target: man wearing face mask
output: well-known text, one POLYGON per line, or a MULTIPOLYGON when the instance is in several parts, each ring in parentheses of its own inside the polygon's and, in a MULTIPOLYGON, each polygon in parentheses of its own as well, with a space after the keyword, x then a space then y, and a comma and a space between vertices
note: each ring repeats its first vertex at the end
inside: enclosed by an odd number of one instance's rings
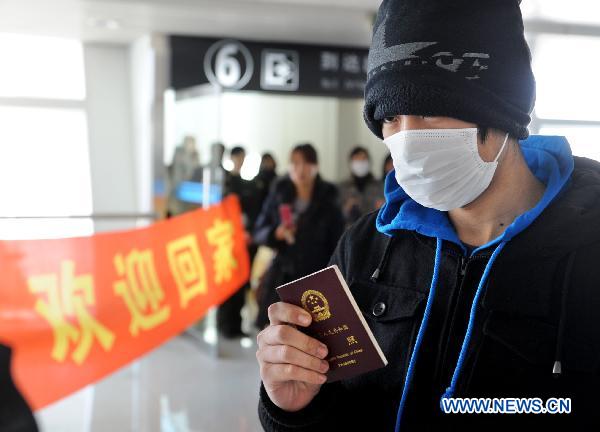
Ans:
POLYGON ((357 146, 351 151, 349 159, 350 167, 350 178, 340 183, 339 187, 341 200, 341 204, 347 227, 354 223, 363 215, 379 208, 383 203, 383 187, 382 183, 376 180, 371 172, 371 160, 367 149, 357 146))
POLYGON ((289 325, 305 326, 300 317, 311 317, 301 309, 281 302, 270 307, 270 325, 258 337, 262 381, 259 414, 266 431, 361 430, 385 431, 494 430, 597 430, 600 426, 599 404, 600 366, 600 163, 573 156, 565 137, 530 136, 527 129, 535 99, 535 83, 518 0, 385 0, 379 9, 370 50, 364 114, 368 126, 389 148, 396 168, 385 179, 386 204, 378 211, 363 217, 343 236, 330 262, 338 265, 390 364, 383 368, 351 379, 325 384, 326 352, 320 344, 289 325), (456 398, 496 398, 495 411, 501 411, 506 398, 515 398, 503 410, 513 414, 446 414, 443 408, 456 398), (529 414, 520 413, 513 403, 520 398, 535 398, 529 414), (550 398, 567 398, 561 415, 542 411, 554 407, 550 398))

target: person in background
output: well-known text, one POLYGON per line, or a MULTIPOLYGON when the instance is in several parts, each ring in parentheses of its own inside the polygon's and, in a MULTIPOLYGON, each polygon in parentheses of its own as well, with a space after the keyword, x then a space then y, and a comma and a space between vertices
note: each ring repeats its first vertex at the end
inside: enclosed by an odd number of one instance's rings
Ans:
POLYGON ((357 146, 351 151, 349 156, 350 178, 340 183, 339 187, 341 200, 341 204, 347 228, 351 225, 363 215, 379 208, 384 203, 383 190, 383 184, 374 178, 371 172, 371 159, 368 150, 363 147, 357 146))
POLYGON ((204 176, 205 172, 208 172, 208 180, 212 187, 216 186, 219 192, 218 195, 219 199, 224 193, 224 187, 226 175, 226 172, 223 167, 223 157, 225 150, 225 146, 220 142, 214 142, 210 148, 210 160, 206 165, 197 167, 194 171, 190 180, 197 183, 204 183, 204 176))
POLYGON ((211 159, 209 163, 210 167, 218 168, 222 168, 222 164, 223 158, 225 151, 225 147, 222 142, 216 141, 211 146, 211 159))
POLYGON ((181 144, 176 148, 171 165, 167 169, 169 184, 169 194, 167 206, 167 211, 169 216, 178 215, 187 209, 184 203, 177 197, 178 188, 182 182, 190 180, 194 174, 196 170, 200 165, 199 153, 196 144, 196 139, 192 136, 186 136, 181 144))
POLYGON ((235 193, 239 195, 243 186, 243 180, 241 176, 241 170, 245 160, 246 153, 243 147, 240 146, 236 146, 231 149, 230 154, 230 158, 233 163, 231 171, 227 172, 225 176, 225 195, 229 193, 235 193))
MULTIPOLYGON (((273 251, 264 245, 258 245, 252 240, 250 248, 255 252, 252 256, 252 274, 250 284, 252 289, 245 305, 247 314, 243 324, 249 327, 254 327, 258 310, 258 305, 256 296, 260 281, 263 275, 265 270, 269 267, 269 263, 273 256, 273 251)), ((273 156, 267 152, 262 155, 258 173, 252 181, 254 185, 255 193, 254 199, 259 214, 265 202, 271 188, 277 178, 276 167, 276 162, 273 156)))
POLYGON ((392 155, 391 157, 391 153, 388 153, 388 154, 384 160, 382 170, 382 177, 381 181, 385 184, 385 180, 388 173, 394 169, 392 155))
POLYGON ((276 161, 270 153, 265 153, 262 155, 259 172, 253 181, 254 181, 257 194, 258 206, 261 209, 267 197, 272 184, 277 177, 276 170, 276 161))
POLYGON ((236 146, 231 149, 230 154, 230 158, 233 163, 233 168, 225 174, 225 195, 234 194, 238 196, 242 209, 244 224, 248 232, 251 232, 257 217, 260 210, 255 182, 243 179, 241 175, 241 171, 245 161, 246 155, 244 148, 240 146, 236 146))
POLYGON ((268 324, 267 308, 279 300, 275 288, 283 284, 324 268, 327 264, 343 231, 344 219, 338 204, 338 192, 334 185, 323 180, 319 174, 317 152, 311 144, 300 144, 291 151, 289 173, 274 184, 259 216, 254 231, 254 240, 256 244, 268 246, 276 251, 276 256, 263 277, 258 295, 259 313, 256 322, 257 327, 261 329, 268 324))
MULTIPOLYGON (((230 157, 233 163, 233 169, 225 174, 225 196, 232 194, 237 196, 241 206, 243 223, 245 228, 249 254, 251 261, 256 253, 256 246, 251 243, 252 239, 250 233, 258 214, 256 191, 253 182, 245 180, 241 177, 241 170, 244 163, 246 154, 244 148, 237 146, 230 150, 230 157)), ((241 329, 242 323, 241 310, 244 304, 246 291, 248 290, 250 284, 246 284, 219 306, 217 313, 217 328, 222 336, 229 339, 246 336, 241 329)))

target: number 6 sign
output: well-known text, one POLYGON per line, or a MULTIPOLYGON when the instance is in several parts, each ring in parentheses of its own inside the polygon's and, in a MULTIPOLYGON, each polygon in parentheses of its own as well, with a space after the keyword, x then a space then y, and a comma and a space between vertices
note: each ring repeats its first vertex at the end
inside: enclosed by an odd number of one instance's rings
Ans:
POLYGON ((211 83, 220 87, 235 90, 243 88, 251 80, 254 70, 254 62, 251 53, 244 45, 237 41, 233 40, 222 40, 212 45, 207 52, 204 59, 204 68, 206 76, 211 83))

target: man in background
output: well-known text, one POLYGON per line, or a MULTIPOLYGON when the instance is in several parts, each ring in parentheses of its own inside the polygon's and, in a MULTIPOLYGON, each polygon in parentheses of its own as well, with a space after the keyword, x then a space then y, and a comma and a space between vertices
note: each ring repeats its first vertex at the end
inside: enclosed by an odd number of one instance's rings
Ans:
POLYGON ((346 227, 350 226, 362 216, 381 207, 384 201, 383 192, 383 184, 375 179, 371 171, 371 160, 370 155, 367 149, 363 147, 357 146, 350 152, 349 159, 350 177, 339 184, 341 203, 346 225, 346 227))
MULTIPOLYGON (((250 233, 253 227, 259 211, 259 204, 254 183, 242 178, 241 171, 245 161, 246 153, 243 147, 237 146, 231 149, 230 154, 230 158, 233 163, 233 168, 225 174, 225 196, 232 194, 237 196, 240 202, 241 206, 244 227, 245 227, 250 259, 252 261, 256 252, 256 246, 252 244, 250 233)), ((217 313, 217 326, 221 335, 226 338, 230 339, 246 336, 242 329, 242 323, 241 310, 244 304, 246 291, 249 289, 249 283, 243 286, 220 306, 217 313)))

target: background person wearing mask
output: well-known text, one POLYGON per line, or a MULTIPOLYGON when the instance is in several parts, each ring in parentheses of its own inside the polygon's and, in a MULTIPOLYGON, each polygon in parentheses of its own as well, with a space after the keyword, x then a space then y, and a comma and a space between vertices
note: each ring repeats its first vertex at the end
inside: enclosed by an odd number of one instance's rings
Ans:
POLYGON ((255 188, 258 196, 259 208, 261 209, 267 197, 273 182, 277 178, 276 169, 276 162, 273 156, 269 153, 264 153, 261 158, 259 172, 254 179, 255 188))
POLYGON ((299 317, 311 318, 303 309, 279 302, 269 310, 270 326, 258 335, 260 368, 263 381, 258 412, 266 431, 367 430, 377 431, 598 430, 600 425, 598 388, 600 384, 600 265, 600 163, 573 157, 565 137, 527 135, 535 97, 535 85, 518 0, 385 0, 379 10, 370 51, 364 113, 367 124, 391 151, 395 168, 385 184, 386 203, 379 212, 364 217, 345 233, 333 256, 389 362, 386 367, 349 379, 323 385, 328 364, 320 343, 287 324, 304 325, 299 317), (570 414, 445 414, 441 409, 453 398, 539 398, 541 408, 551 398, 571 398, 570 414))
POLYGON ((347 227, 356 221, 363 215, 379 208, 383 203, 383 184, 375 179, 371 172, 371 161, 369 153, 365 148, 358 146, 351 151, 349 157, 349 166, 351 174, 350 178, 340 183, 339 187, 341 200, 341 204, 347 227))
POLYGON ((316 150, 309 144, 300 144, 292 150, 290 158, 289 175, 278 180, 273 187, 258 218, 254 232, 255 243, 268 246, 276 251, 276 256, 263 277, 258 295, 259 311, 256 324, 259 329, 268 324, 267 308, 279 299, 275 289, 279 286, 325 267, 343 230, 343 216, 337 204, 337 191, 335 186, 323 180, 318 173, 318 162, 316 150), (291 216, 290 221, 282 220, 287 214, 291 216))

